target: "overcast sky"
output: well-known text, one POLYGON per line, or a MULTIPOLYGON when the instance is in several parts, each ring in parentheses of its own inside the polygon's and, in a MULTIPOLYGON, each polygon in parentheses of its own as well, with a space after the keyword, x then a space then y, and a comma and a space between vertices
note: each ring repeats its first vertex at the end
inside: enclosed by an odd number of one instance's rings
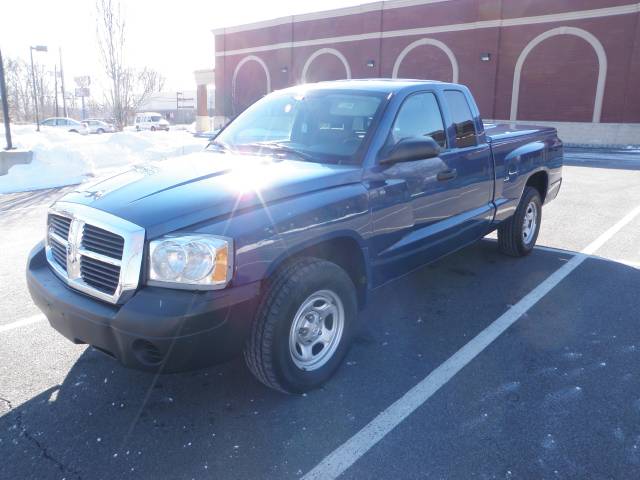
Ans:
MULTIPOLYGON (((134 66, 148 66, 161 72, 166 78, 165 91, 195 89, 193 70, 214 67, 214 39, 211 29, 295 14, 367 3, 366 0, 222 0, 121 0, 126 17, 128 41, 127 61, 134 66)), ((0 8, 0 46, 4 56, 21 56, 28 60, 30 45, 48 45, 49 53, 34 53, 42 62, 53 66, 58 59, 58 47, 62 48, 67 89, 73 87, 73 76, 91 75, 94 91, 100 91, 101 69, 96 41, 95 1, 91 0, 2 0, 0 8)))

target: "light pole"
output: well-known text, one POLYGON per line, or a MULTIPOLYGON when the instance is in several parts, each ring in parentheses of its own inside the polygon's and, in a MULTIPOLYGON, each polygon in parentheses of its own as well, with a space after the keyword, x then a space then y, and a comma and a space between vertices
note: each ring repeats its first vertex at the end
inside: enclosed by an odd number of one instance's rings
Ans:
POLYGON ((33 51, 42 52, 47 52, 48 50, 47 46, 39 45, 37 46, 30 46, 30 52, 32 75, 33 95, 34 105, 36 117, 37 131, 40 132, 39 119, 38 108, 37 104, 37 100, 36 81, 34 64, 33 59, 33 51))
POLYGON ((6 142, 6 150, 10 150, 13 148, 11 136, 10 124, 9 109, 8 102, 6 85, 5 81, 4 68, 2 55, 0 50, 0 94, 2 97, 2 106, 4 122, 6 142))
POLYGON ((57 64, 54 64, 54 73, 53 71, 54 77, 54 98, 55 112, 55 116, 58 117, 59 116, 58 101, 58 75, 57 64))
POLYGON ((68 117, 67 112, 64 81, 64 74, 63 69, 62 58, 61 47, 59 47, 59 53, 60 69, 61 87, 62 93, 63 107, 63 111, 64 117, 68 117))

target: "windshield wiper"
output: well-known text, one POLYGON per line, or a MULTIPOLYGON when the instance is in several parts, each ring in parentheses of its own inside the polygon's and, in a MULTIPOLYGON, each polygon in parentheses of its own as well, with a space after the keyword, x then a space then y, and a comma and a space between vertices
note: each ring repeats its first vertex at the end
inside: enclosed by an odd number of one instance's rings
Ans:
POLYGON ((255 143, 246 144, 247 146, 267 149, 270 151, 275 153, 292 154, 305 161, 317 162, 318 161, 315 157, 311 155, 294 148, 282 143, 265 143, 257 142, 255 143))
POLYGON ((229 145, 226 144, 217 140, 211 140, 204 149, 208 149, 210 147, 215 147, 219 149, 220 151, 225 152, 231 152, 232 150, 229 145))

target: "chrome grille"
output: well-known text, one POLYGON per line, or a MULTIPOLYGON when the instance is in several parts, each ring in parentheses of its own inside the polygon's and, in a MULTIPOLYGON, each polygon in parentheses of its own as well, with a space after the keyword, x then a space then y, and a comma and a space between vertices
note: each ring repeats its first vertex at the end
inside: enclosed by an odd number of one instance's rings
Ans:
POLYGON ((53 270, 73 288, 111 303, 117 303, 127 298, 138 287, 144 242, 144 230, 140 227, 107 213, 86 206, 59 202, 50 209, 47 224, 46 251, 47 259, 53 270))
POLYGON ((89 224, 85 224, 82 239, 82 247, 87 250, 91 251, 117 259, 121 259, 124 246, 124 240, 121 236, 89 224))
POLYGON ((68 237, 70 226, 71 220, 72 219, 53 214, 50 214, 48 220, 49 227, 60 237, 65 239, 68 237))
POLYGON ((48 236, 53 258, 58 265, 66 272, 67 266, 66 242, 68 238, 70 229, 71 219, 69 218, 54 214, 50 214, 48 217, 48 236))
POLYGON ((51 237, 50 244, 53 257, 57 264, 66 271, 67 267, 66 262, 66 247, 51 237))
POLYGON ((116 291, 118 285, 120 273, 120 267, 116 266, 88 257, 83 256, 80 260, 80 270, 82 279, 89 285, 98 290, 111 295, 116 291))

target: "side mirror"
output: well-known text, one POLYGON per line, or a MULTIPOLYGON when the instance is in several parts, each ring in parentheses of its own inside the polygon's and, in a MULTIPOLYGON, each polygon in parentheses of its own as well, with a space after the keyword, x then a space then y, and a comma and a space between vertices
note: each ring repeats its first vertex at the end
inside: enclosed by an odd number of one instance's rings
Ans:
POLYGON ((379 162, 381 164, 388 164, 425 159, 437 157, 441 152, 441 146, 430 136, 424 136, 420 137, 410 137, 401 140, 384 155, 379 162))

